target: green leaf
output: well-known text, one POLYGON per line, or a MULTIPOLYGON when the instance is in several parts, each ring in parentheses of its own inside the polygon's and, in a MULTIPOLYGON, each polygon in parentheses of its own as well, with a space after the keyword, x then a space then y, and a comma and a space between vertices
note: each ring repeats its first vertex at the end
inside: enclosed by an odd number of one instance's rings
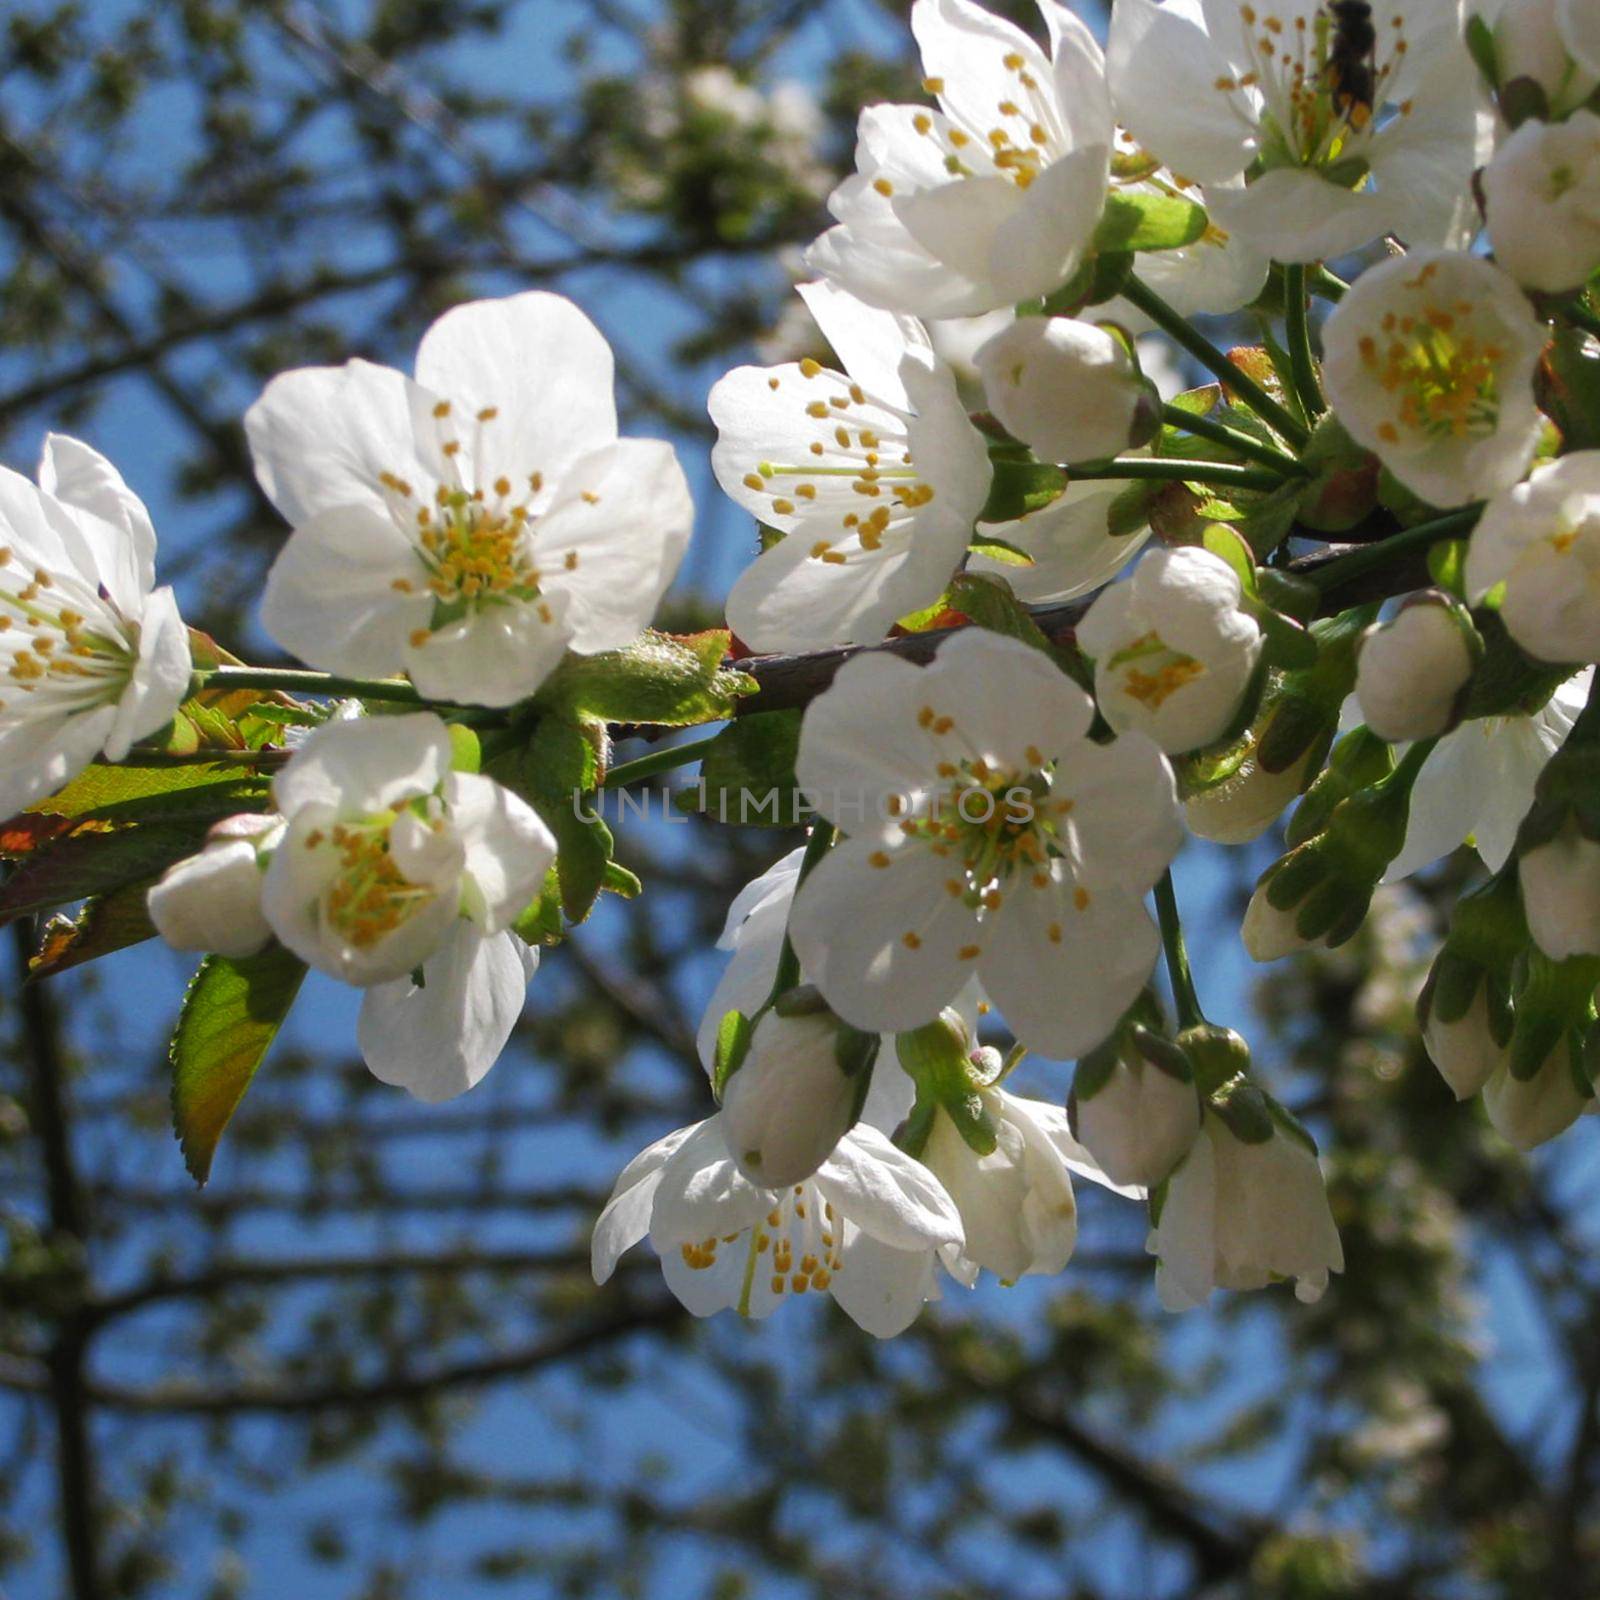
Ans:
POLYGON ((1101 251, 1153 251, 1179 248, 1196 242, 1205 232, 1208 220, 1204 208, 1193 201, 1152 191, 1124 191, 1110 195, 1093 239, 1094 248, 1101 251))
POLYGON ((993 460, 993 476, 989 497, 978 518, 980 522, 991 523, 1009 522, 1050 504, 1060 497, 1067 484, 1067 475, 1060 467, 1027 459, 998 458, 993 460))
POLYGON ((1466 599, 1465 568, 1468 544, 1465 539, 1439 541, 1431 545, 1427 553, 1427 567, 1430 576, 1436 586, 1459 599, 1466 599))
POLYGON ((1241 535, 1227 526, 1213 525, 1207 529, 1203 537, 1203 548, 1227 563, 1238 576, 1244 595, 1250 598, 1256 594, 1257 584, 1253 554, 1241 535))
POLYGON ((1065 673, 1087 690, 1092 685, 1092 674, 1076 649, 1056 644, 1042 631, 1025 605, 1018 599, 1003 578, 997 575, 963 572, 951 580, 950 593, 953 605, 979 626, 1041 651, 1065 673))
POLYGON ((715 1044, 713 1066, 713 1092, 719 1102, 728 1081, 741 1066, 748 1051, 754 1030, 751 1020, 738 1010, 729 1010, 724 1015, 718 1027, 715 1044))
POLYGON ((153 938, 156 931, 148 915, 146 896, 154 879, 143 879, 89 900, 75 918, 55 917, 42 929, 38 948, 29 960, 30 977, 46 977, 153 938))
POLYGON ((213 819, 203 816, 169 823, 148 823, 111 832, 87 831, 51 842, 24 860, 0 888, 0 923, 46 908, 78 901, 159 876, 167 867, 200 849, 213 819))
POLYGON ((1034 563, 1033 558, 1026 552, 1010 542, 990 534, 982 534, 975 537, 969 546, 971 552, 1004 565, 1030 568, 1034 563))
POLYGON ((564 933, 561 911, 560 883, 557 867, 553 864, 548 870, 540 895, 521 914, 513 925, 513 931, 528 944, 538 946, 549 946, 561 943, 564 933))
MULTIPOLYGON (((571 923, 586 919, 602 887, 613 848, 613 834, 600 815, 597 788, 604 731, 555 716, 542 717, 520 756, 518 780, 511 784, 530 800, 555 835, 558 851, 556 864, 562 909, 571 923)), ((490 775, 499 776, 494 763, 490 775)))
POLYGON ((169 1053, 173 1074, 172 1100, 175 1128, 189 1173, 202 1185, 207 1181, 219 1141, 287 1015, 308 969, 303 961, 275 943, 257 955, 238 960, 212 955, 201 964, 185 995, 169 1053))
POLYGON ((247 810, 264 810, 270 790, 269 780, 257 773, 242 770, 237 765, 202 762, 169 767, 140 767, 91 764, 57 793, 30 808, 30 812, 73 819, 92 817, 114 822, 130 822, 149 818, 159 820, 203 814, 219 817, 247 810))
POLYGON ((570 656, 539 694, 539 703, 570 719, 661 726, 684 726, 731 717, 736 699, 756 687, 747 675, 722 667, 731 639, 727 630, 713 630, 683 637, 651 631, 624 649, 587 656, 570 656))
POLYGON ((736 719, 713 740, 701 761, 699 785, 679 793, 676 803, 685 811, 694 811, 726 823, 783 827, 796 827, 809 814, 800 807, 795 770, 802 714, 798 709, 750 714, 736 719))

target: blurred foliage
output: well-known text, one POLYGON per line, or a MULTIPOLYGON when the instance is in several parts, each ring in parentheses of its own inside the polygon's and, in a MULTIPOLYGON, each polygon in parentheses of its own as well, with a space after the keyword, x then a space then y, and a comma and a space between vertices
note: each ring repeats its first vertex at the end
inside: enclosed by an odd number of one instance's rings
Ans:
MULTIPOLYGON (((1179 1321, 1155 1312, 1138 1208, 1086 1194, 1080 1255, 1063 1280, 949 1298, 888 1347, 821 1307, 791 1307, 767 1328, 691 1323, 638 1250, 603 1293, 588 1278, 586 1234, 617 1169, 643 1142, 707 1109, 691 1035, 728 896, 777 852, 770 832, 622 826, 623 858, 652 889, 644 914, 603 911, 541 969, 515 1046, 477 1093, 445 1109, 414 1108, 329 1049, 312 1019, 279 1041, 205 1193, 190 1187, 170 1138, 161 1039, 181 983, 180 963, 150 949, 28 990, 8 980, 0 1025, 0 1591, 27 1597, 626 1596, 729 1600, 772 1595, 1083 1600, 1557 1600, 1599 1593, 1600 1307, 1588 1125, 1529 1165, 1451 1098, 1416 1046, 1409 1010, 1456 866, 1417 891, 1388 891, 1352 946, 1276 968, 1261 988, 1258 1061, 1322 1138, 1349 1265, 1318 1307, 1276 1290, 1179 1321)), ((913 92, 903 0, 324 0, 23 0, 0 25, 0 439, 12 461, 45 424, 94 432, 106 409, 148 418, 151 458, 123 465, 183 510, 163 523, 163 550, 205 627, 238 638, 281 527, 253 487, 237 418, 266 374, 357 353, 403 363, 425 322, 462 296, 540 284, 574 293, 613 335, 629 425, 695 444, 708 380, 780 322, 796 250, 818 231, 862 101, 913 92)), ((712 600, 686 595, 668 626, 712 621, 712 600)))

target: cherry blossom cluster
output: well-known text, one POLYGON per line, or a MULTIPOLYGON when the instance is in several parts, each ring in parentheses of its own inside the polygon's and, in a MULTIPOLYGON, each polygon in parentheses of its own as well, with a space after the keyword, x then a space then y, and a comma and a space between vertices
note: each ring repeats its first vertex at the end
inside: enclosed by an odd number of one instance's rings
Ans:
POLYGON ((244 421, 266 495, 292 530, 273 564, 261 621, 312 672, 201 666, 167 589, 155 589, 151 521, 119 475, 87 445, 48 441, 36 484, 0 473, 0 813, 62 806, 79 775, 141 756, 217 761, 173 731, 222 687, 299 690, 257 710, 278 733, 234 753, 273 769, 252 804, 148 888, 152 924, 172 944, 248 970, 277 954, 364 990, 358 1038, 372 1072, 428 1101, 468 1090, 494 1064, 519 1016, 540 947, 558 943, 603 886, 633 893, 605 833, 576 833, 566 800, 698 758, 687 746, 612 768, 608 727, 725 723, 713 746, 752 758, 742 698, 757 715, 796 720, 792 764, 764 775, 811 806, 809 837, 731 905, 726 967, 704 1013, 705 1119, 665 1135, 627 1164, 592 1235, 601 1283, 648 1236, 669 1285, 695 1315, 827 1293, 868 1332, 897 1333, 948 1285, 1066 1268, 1077 1240, 1074 1175, 1144 1207, 1161 1304, 1203 1305, 1214 1289, 1289 1283, 1317 1298, 1344 1258, 1312 1135, 1261 1079, 1244 1038, 1210 1019, 1191 975, 1170 867, 1190 836, 1239 846, 1284 826, 1240 928, 1258 962, 1355 938, 1376 889, 1468 845, 1485 869, 1456 907, 1418 1004, 1426 1049, 1453 1091, 1523 1149, 1590 1110, 1600 1027, 1600 12, 1589 0, 1118 0, 1105 48, 1065 5, 1041 0, 1038 36, 963 0, 915 0, 925 100, 861 112, 855 171, 832 196, 797 292, 814 325, 809 353, 741 368, 711 390, 720 489, 760 524, 759 551, 727 597, 727 662, 648 629, 686 548, 693 508, 668 444, 618 437, 610 350, 568 300, 526 293, 457 307, 430 328, 411 375, 358 361, 281 374, 244 421), (759 708, 762 664, 810 665, 804 710, 759 708), (1007 1086, 1025 1058, 1077 1065, 1051 1100, 1007 1086), (1181 393, 1146 374, 1147 335, 1206 380, 1181 393), (939 353, 959 319, 986 318, 970 376, 939 353), (1199 319, 1255 330, 1230 352, 1199 319))

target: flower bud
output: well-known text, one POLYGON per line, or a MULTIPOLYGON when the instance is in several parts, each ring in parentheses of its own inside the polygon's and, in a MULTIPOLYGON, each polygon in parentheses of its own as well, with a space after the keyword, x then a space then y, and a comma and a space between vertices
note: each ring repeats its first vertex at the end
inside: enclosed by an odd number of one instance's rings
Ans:
POLYGON ((1430 1059, 1458 1100, 1465 1100, 1480 1092, 1496 1070, 1508 1060, 1504 1038, 1497 1039, 1486 986, 1479 986, 1465 1013, 1447 1021, 1435 1011, 1429 1013, 1421 1036, 1430 1059))
POLYGON ((1163 1181, 1183 1157, 1200 1131, 1200 1106, 1192 1068, 1181 1048, 1136 1024, 1126 1034, 1079 1061, 1069 1106, 1074 1132, 1115 1184, 1152 1187, 1163 1181))
POLYGON ((1555 962, 1579 955, 1600 956, 1600 844, 1583 834, 1570 813, 1553 836, 1520 853, 1518 871, 1529 932, 1541 950, 1555 962))
POLYGON ((263 949, 273 933, 260 907, 265 862, 283 829, 282 820, 276 816, 241 814, 214 825, 201 852, 171 866, 147 895, 147 909, 159 935, 175 949, 213 953, 237 960, 263 949))
POLYGON ((1479 65, 1500 96, 1503 110, 1513 122, 1530 113, 1560 118, 1587 100, 1600 84, 1600 79, 1576 60, 1578 41, 1574 17, 1587 0, 1473 0, 1467 36, 1479 65))
POLYGON ((1517 1149, 1528 1150, 1557 1136, 1576 1121, 1592 1102, 1592 1091, 1583 1065, 1576 1033, 1562 1038, 1529 1079, 1515 1076, 1509 1063, 1495 1070, 1483 1089, 1483 1100, 1492 1126, 1517 1149))
POLYGON ((1285 770, 1273 772, 1263 768, 1253 750, 1227 779, 1189 796, 1185 801, 1185 820, 1189 831, 1199 837, 1222 844, 1241 844, 1257 838, 1266 831, 1303 788, 1314 757, 1320 754, 1318 747, 1308 747, 1285 770))
POLYGON ((754 1028, 747 1053, 723 1090, 722 1116, 729 1152, 746 1177, 761 1188, 780 1189, 806 1181, 818 1169, 856 1120, 868 1073, 847 1073, 840 1063, 840 1024, 830 1012, 821 1010, 799 1015, 766 1012, 754 1028))
POLYGON ((1161 413, 1159 398, 1140 374, 1124 343, 1103 328, 1068 318, 1021 317, 978 349, 975 358, 992 412, 1012 435, 1026 444, 1041 461, 1066 464, 1104 459, 1148 441, 1161 413))
POLYGON ((1556 293, 1580 288, 1600 264, 1600 117, 1580 109, 1565 123, 1525 122, 1498 149, 1481 176, 1488 233, 1497 263, 1526 288, 1556 293))
POLYGON ((1143 732, 1170 755, 1214 743, 1235 726, 1263 649, 1260 625, 1244 610, 1241 580, 1226 560, 1200 547, 1150 550, 1141 558, 1131 578, 1102 590, 1077 628, 1077 643, 1094 662, 1096 699, 1105 718, 1117 732, 1143 732))
POLYGON ((1363 635, 1358 649, 1355 691, 1367 728, 1387 742, 1408 742, 1443 735, 1455 722, 1463 692, 1483 651, 1469 617, 1457 603, 1438 591, 1428 591, 1409 600, 1391 620, 1375 623, 1363 635))

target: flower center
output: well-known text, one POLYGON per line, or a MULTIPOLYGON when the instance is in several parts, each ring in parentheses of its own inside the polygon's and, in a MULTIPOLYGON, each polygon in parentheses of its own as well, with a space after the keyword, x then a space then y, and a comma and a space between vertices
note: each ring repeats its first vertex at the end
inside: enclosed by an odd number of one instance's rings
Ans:
POLYGON ((422 558, 430 573, 428 588, 443 606, 501 599, 531 600, 539 596, 538 571, 527 555, 524 532, 530 517, 521 504, 504 511, 490 507, 479 493, 439 490, 438 513, 417 529, 422 558))
MULTIPOLYGON (((920 113, 912 119, 917 132, 945 148, 944 167, 953 177, 970 177, 990 169, 1025 191, 1065 145, 1065 136, 1054 100, 1027 59, 1015 49, 1002 55, 1002 65, 1017 87, 993 105, 993 122, 983 115, 974 120, 974 107, 959 107, 945 98, 943 78, 925 77, 922 89, 938 98, 948 124, 942 129, 930 114, 920 113)), ((888 180, 880 178, 875 185, 885 196, 893 192, 888 180)))
POLYGON ((1121 673, 1124 693, 1151 711, 1156 711, 1175 692, 1205 672, 1201 661, 1169 647, 1156 631, 1151 630, 1109 658, 1108 668, 1121 673))
MULTIPOLYGON (((30 696, 29 710, 37 714, 69 712, 117 700, 132 675, 137 646, 131 630, 106 597, 72 572, 57 573, 41 566, 30 568, 10 547, 0 546, 0 655, 8 690, 30 696)), ((0 700, 0 714, 8 708, 0 700)))
MULTIPOLYGON (((1469 438, 1493 433, 1499 416, 1498 377, 1504 350, 1496 343, 1483 340, 1462 323, 1472 308, 1464 304, 1455 311, 1430 306, 1419 316, 1389 314, 1383 319, 1382 338, 1366 336, 1359 341, 1360 361, 1396 401, 1401 424, 1431 437, 1469 438)), ((1386 438, 1397 434, 1393 424, 1385 422, 1380 429, 1386 438)))
POLYGON ((305 842, 312 850, 328 843, 340 853, 340 870, 324 893, 323 908, 325 919, 351 945, 362 950, 379 942, 433 902, 438 892, 430 886, 413 883, 400 871, 390 852, 389 828, 394 819, 392 813, 357 822, 333 825, 326 839, 320 832, 313 832, 305 842))

